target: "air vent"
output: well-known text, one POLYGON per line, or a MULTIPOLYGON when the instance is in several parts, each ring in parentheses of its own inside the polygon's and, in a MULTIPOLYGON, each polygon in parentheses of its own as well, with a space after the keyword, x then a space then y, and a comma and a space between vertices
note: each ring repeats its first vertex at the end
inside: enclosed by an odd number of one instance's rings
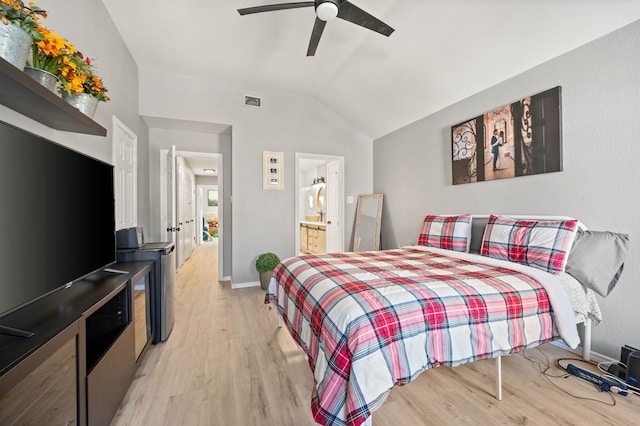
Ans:
POLYGON ((260 97, 245 95, 244 98, 244 102, 245 106, 249 106, 254 107, 261 108, 262 104, 262 100, 260 97))

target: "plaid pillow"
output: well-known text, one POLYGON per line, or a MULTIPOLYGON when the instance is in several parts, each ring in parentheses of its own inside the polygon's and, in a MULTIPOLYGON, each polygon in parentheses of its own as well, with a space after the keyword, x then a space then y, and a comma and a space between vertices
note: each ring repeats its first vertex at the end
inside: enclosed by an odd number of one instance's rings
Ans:
POLYGON ((451 216, 440 216, 428 215, 425 217, 422 229, 418 239, 418 244, 426 246, 463 252, 468 252, 471 232, 471 214, 451 216))
POLYGON ((578 220, 559 220, 547 221, 525 220, 516 220, 504 217, 491 215, 485 229, 481 250, 482 255, 494 258, 505 260, 530 266, 555 274, 563 272, 567 261, 569 252, 575 238, 578 220))

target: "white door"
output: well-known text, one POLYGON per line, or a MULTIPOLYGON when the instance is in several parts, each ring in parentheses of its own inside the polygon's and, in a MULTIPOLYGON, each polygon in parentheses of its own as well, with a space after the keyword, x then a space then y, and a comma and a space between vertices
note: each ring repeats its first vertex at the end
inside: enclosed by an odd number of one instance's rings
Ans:
POLYGON ((176 164, 176 174, 177 182, 176 193, 177 197, 176 210, 176 235, 177 267, 179 269, 186 259, 185 252, 185 243, 184 236, 186 232, 185 217, 185 197, 183 192, 185 177, 184 159, 178 156, 176 164))
POLYGON ((164 169, 162 175, 164 179, 161 183, 161 191, 165 194, 161 199, 161 228, 160 233, 162 241, 169 241, 175 244, 176 240, 175 234, 176 232, 176 213, 175 202, 176 196, 175 191, 176 171, 175 173, 176 154, 175 145, 173 145, 170 150, 162 152, 161 159, 161 167, 164 169))
POLYGON ((116 218, 116 229, 121 229, 137 226, 137 136, 126 126, 114 116, 113 119, 113 154, 116 218))
POLYGON ((191 196, 190 203, 191 207, 190 214, 190 253, 195 249, 197 242, 197 231, 202 227, 197 220, 197 213, 196 194, 195 175, 191 175, 192 179, 191 184, 191 196))
POLYGON ((327 253, 338 252, 343 252, 343 247, 341 235, 342 220, 341 222, 341 178, 340 161, 334 161, 327 164, 327 178, 326 185, 327 197, 326 206, 327 204, 326 213, 327 218, 326 225, 326 249, 327 253))
POLYGON ((194 247, 195 229, 195 212, 194 201, 195 177, 190 167, 184 157, 179 156, 176 163, 177 173, 177 213, 177 232, 176 237, 177 265, 178 269, 190 256, 194 247))
POLYGON ((194 227, 195 223, 194 214, 195 214, 193 201, 194 195, 195 179, 189 167, 184 163, 185 167, 184 172, 184 177, 180 191, 182 195, 182 221, 181 230, 183 242, 183 259, 185 260, 189 258, 194 247, 194 227))

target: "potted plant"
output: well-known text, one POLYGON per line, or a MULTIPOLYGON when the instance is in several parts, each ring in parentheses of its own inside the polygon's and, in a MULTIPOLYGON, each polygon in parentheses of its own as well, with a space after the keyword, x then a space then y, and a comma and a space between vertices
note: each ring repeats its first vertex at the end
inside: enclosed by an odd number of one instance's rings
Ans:
POLYGON ((62 70, 69 66, 65 58, 75 53, 75 47, 60 35, 43 27, 39 27, 36 31, 43 37, 40 40, 34 41, 31 46, 31 55, 24 72, 49 89, 55 91, 59 76, 61 76, 62 70))
POLYGON ((280 263, 280 259, 276 254, 268 252, 263 254, 259 255, 256 261, 256 268, 260 275, 260 280, 262 290, 267 290, 271 277, 276 266, 280 263))
POLYGON ((95 72, 91 59, 83 56, 81 52, 75 51, 76 52, 63 54, 61 59, 63 64, 60 69, 60 82, 63 88, 62 92, 62 96, 65 101, 71 105, 77 108, 86 115, 92 118, 95 112, 99 101, 107 102, 109 98, 106 94, 107 90, 104 86, 101 80, 95 72))
POLYGON ((30 47, 34 40, 39 40, 43 37, 36 30, 40 26, 38 15, 46 19, 46 12, 30 2, 28 7, 20 0, 0 0, 0 56, 7 61, 21 70, 23 69, 27 60, 30 47))

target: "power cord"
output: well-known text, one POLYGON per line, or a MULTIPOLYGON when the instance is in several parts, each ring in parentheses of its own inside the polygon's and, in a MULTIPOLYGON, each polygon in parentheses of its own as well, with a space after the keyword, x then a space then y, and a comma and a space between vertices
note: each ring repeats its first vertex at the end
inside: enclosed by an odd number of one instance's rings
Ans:
POLYGON ((615 397, 612 393, 607 392, 611 401, 604 401, 599 399, 579 396, 574 394, 563 388, 550 379, 555 379, 571 377, 572 375, 567 372, 567 367, 562 365, 561 362, 568 361, 587 363, 592 365, 596 364, 576 358, 560 358, 556 360, 555 365, 558 369, 564 370, 565 374, 555 375, 549 373, 550 367, 551 369, 550 361, 546 353, 539 347, 534 348, 544 357, 544 363, 531 357, 526 353, 528 348, 521 352, 522 356, 528 361, 537 366, 538 369, 547 382, 571 397, 582 400, 597 402, 605 405, 612 406, 616 406, 616 401, 615 397))
POLYGON ((628 391, 629 392, 637 396, 640 396, 640 388, 631 385, 621 379, 617 376, 610 374, 606 367, 608 367, 615 364, 621 366, 627 370, 627 365, 621 362, 613 361, 615 362, 601 362, 597 364, 598 369, 605 374, 604 376, 608 379, 612 380, 625 385, 628 391))

